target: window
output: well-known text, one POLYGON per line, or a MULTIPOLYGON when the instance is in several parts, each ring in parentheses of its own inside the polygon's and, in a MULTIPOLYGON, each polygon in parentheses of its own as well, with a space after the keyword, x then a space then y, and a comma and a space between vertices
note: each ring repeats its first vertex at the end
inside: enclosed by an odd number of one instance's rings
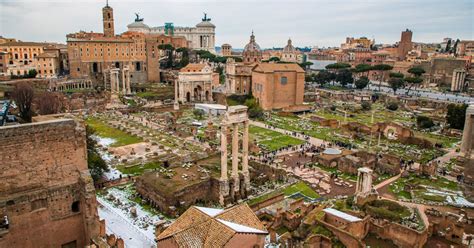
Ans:
POLYGON ((281 77, 280 81, 282 85, 288 84, 287 83, 287 77, 281 77))
POLYGON ((80 210, 80 202, 78 201, 74 201, 71 206, 71 211, 75 213, 79 212, 80 210))

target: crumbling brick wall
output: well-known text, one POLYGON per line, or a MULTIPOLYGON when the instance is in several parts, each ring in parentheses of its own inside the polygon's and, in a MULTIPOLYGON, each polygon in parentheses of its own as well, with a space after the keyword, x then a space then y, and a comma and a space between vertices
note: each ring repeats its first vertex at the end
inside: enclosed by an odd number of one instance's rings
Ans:
POLYGON ((0 172, 0 217, 6 216, 9 220, 8 232, 0 237, 0 247, 60 247, 65 244, 74 243, 79 247, 84 247, 90 239, 98 234, 98 218, 94 188, 87 166, 85 130, 83 125, 69 119, 61 119, 30 124, 0 127, 0 172))

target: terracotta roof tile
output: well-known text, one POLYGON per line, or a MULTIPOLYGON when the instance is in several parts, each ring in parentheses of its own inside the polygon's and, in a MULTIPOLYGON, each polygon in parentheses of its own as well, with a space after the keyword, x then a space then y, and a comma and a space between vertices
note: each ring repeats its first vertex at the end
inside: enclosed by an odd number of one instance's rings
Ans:
POLYGON ((218 214, 219 211, 210 211, 210 209, 203 209, 207 211, 200 210, 196 207, 191 207, 184 213, 171 225, 157 237, 158 241, 171 238, 177 243, 179 247, 209 247, 213 248, 222 247, 239 231, 233 229, 229 226, 224 224, 222 220, 242 225, 242 229, 246 230, 259 229, 258 235, 267 234, 265 227, 259 220, 247 204, 241 204, 225 210, 218 214), (211 212, 211 215, 206 214, 211 212), (259 231, 264 231, 263 233, 259 231))

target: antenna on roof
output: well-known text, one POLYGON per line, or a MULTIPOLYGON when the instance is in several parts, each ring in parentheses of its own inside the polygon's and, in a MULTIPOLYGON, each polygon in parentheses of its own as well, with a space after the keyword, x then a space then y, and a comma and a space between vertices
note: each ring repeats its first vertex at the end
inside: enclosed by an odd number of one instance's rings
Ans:
POLYGON ((110 6, 108 4, 108 0, 106 0, 106 7, 110 6))

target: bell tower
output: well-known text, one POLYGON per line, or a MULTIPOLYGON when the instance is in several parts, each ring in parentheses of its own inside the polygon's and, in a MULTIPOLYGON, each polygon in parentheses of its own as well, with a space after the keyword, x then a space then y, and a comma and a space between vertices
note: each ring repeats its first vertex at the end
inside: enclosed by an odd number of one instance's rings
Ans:
POLYGON ((108 4, 108 0, 107 1, 106 6, 102 8, 103 16, 103 24, 104 36, 107 37, 112 37, 115 35, 114 32, 114 28, 113 9, 108 4))

